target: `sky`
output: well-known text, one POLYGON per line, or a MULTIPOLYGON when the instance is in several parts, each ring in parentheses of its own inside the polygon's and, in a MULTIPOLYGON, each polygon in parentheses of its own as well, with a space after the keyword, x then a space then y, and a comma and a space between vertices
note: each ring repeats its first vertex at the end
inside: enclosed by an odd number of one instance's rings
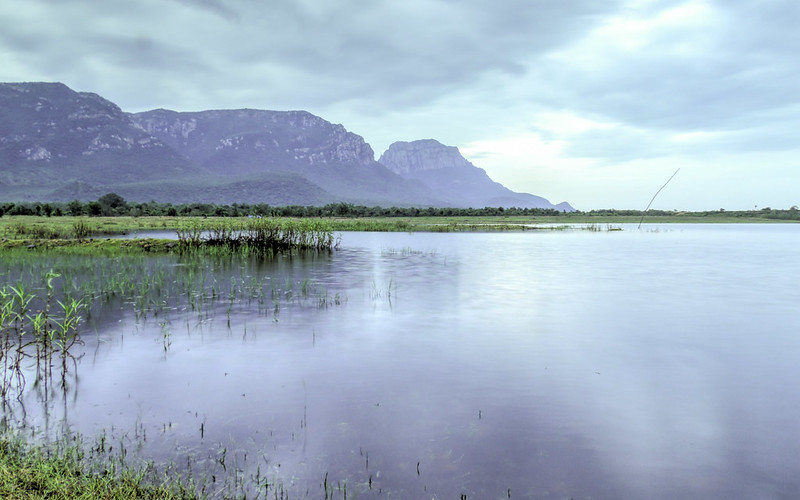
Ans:
POLYGON ((259 0, 1 0, 0 5, 0 82, 60 81, 77 91, 95 92, 130 112, 164 108, 180 111, 239 108, 308 111, 364 137, 378 157, 392 142, 431 138, 458 148, 467 159, 511 190, 541 195, 554 203, 566 201, 578 209, 642 209, 677 170, 651 207, 666 210, 696 210, 786 208, 800 204, 800 2, 793 0, 259 0))

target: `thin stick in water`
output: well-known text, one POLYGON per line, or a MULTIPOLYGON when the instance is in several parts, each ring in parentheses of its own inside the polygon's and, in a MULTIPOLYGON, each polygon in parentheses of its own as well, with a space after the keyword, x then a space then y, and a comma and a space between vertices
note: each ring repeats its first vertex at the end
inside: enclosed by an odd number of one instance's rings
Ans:
POLYGON ((666 182, 661 187, 654 195, 648 204, 646 208, 643 213, 638 226, 637 229, 640 229, 643 220, 646 212, 647 212, 655 199, 658 195, 675 176, 681 168, 678 168, 666 182))

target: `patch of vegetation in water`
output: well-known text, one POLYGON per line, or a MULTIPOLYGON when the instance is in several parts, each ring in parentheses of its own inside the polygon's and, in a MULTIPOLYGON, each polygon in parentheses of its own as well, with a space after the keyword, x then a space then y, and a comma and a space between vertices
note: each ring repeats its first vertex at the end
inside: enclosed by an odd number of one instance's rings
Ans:
POLYGON ((111 303, 131 309, 137 318, 162 317, 181 307, 196 314, 200 320, 223 310, 230 319, 231 312, 241 308, 278 319, 281 310, 287 307, 307 307, 322 309, 344 303, 347 299, 315 283, 306 276, 297 276, 291 266, 300 259, 314 259, 318 256, 312 251, 267 259, 233 255, 214 256, 191 254, 149 256, 143 253, 99 252, 94 249, 86 253, 79 252, 85 247, 72 247, 66 252, 35 252, 23 247, 8 249, 0 253, 0 336, 0 368, 3 372, 0 382, 0 395, 7 401, 24 391, 26 384, 23 367, 32 363, 38 368, 29 382, 66 384, 72 347, 80 341, 79 332, 81 323, 96 321, 105 307, 111 303), (59 359, 60 376, 51 377, 53 359, 59 359))
POLYGON ((331 225, 328 221, 309 219, 289 219, 246 218, 221 220, 212 222, 195 219, 185 222, 178 227, 177 234, 180 250, 202 250, 213 249, 246 254, 264 254, 292 250, 312 250, 317 251, 332 250, 338 246, 339 241, 335 236, 331 225))
POLYGON ((62 444, 54 448, 41 445, 32 445, 18 437, 7 436, 0 437, 0 498, 14 499, 33 498, 71 498, 140 499, 188 500, 199 498, 192 484, 185 484, 179 478, 153 477, 148 468, 138 469, 102 462, 93 462, 79 444, 62 444))
MULTIPOLYGON (((256 258, 230 254, 215 256, 191 254, 157 255, 117 252, 104 254, 94 249, 83 254, 75 247, 65 252, 33 251, 21 246, 0 251, 0 312, 0 367, 5 375, 1 381, 0 432, 25 413, 22 396, 31 394, 67 400, 77 393, 79 367, 73 360, 80 356, 80 334, 92 330, 105 311, 132 310, 137 318, 157 318, 158 323, 168 325, 174 311, 189 324, 193 319, 200 323, 216 316, 228 317, 227 328, 231 328, 231 311, 255 311, 276 321, 287 308, 323 309, 343 304, 347 298, 331 292, 304 275, 302 259, 320 259, 318 252, 310 251, 265 258, 256 258)), ((133 468, 91 450, 103 449, 103 445, 77 443, 75 435, 65 434, 54 441, 35 437, 31 443, 55 443, 46 446, 16 442, 0 435, 7 470, 5 486, 20 491, 19 481, 27 481, 31 470, 42 471, 53 478, 36 477, 35 481, 65 482, 62 473, 76 480, 69 490, 54 490, 53 495, 62 498, 81 497, 130 498, 192 498, 205 490, 242 492, 227 497, 245 497, 255 484, 266 498, 283 498, 288 495, 279 481, 261 477, 241 479, 232 468, 230 474, 217 471, 215 481, 196 471, 195 482, 173 482, 174 478, 186 477, 183 467, 161 464, 162 472, 156 473, 153 464, 144 464, 145 469, 133 468), (84 478, 99 474, 108 481, 100 483, 83 482, 84 478), (169 477, 164 490, 162 481, 169 477)), ((48 434, 47 430, 30 428, 22 419, 26 436, 48 434)), ((169 351, 172 341, 170 331, 163 329, 163 350, 169 351)), ((16 498, 4 495, 0 488, 0 498, 16 498)))

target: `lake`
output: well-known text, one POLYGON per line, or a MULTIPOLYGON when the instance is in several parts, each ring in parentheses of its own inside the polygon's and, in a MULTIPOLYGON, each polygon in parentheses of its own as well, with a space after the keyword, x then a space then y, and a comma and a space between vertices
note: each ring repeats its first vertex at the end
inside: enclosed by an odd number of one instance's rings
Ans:
POLYGON ((43 400, 33 390, 25 394, 25 425, 67 428, 90 440, 106 435, 130 460, 174 461, 174 468, 208 476, 208 492, 225 488, 253 493, 260 481, 281 482, 293 498, 321 498, 330 491, 366 498, 795 498, 800 496, 800 396, 793 383, 800 378, 800 258, 800 226, 786 224, 652 225, 622 226, 622 231, 555 230, 512 233, 344 233, 337 252, 260 261, 223 259, 198 267, 171 256, 141 263, 163 274, 164 287, 190 277, 206 291, 153 300, 144 308, 122 292, 95 309, 81 331, 84 342, 67 397, 43 400))

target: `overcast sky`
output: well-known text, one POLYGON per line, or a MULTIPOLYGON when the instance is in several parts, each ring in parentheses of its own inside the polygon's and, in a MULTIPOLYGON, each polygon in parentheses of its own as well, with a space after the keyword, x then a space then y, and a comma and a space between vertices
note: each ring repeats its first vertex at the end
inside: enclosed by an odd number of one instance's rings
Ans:
POLYGON ((800 204, 800 2, 789 0, 119 0, 1 0, 0 5, 0 81, 61 81, 77 91, 96 92, 131 113, 161 107, 181 111, 243 107, 276 110, 305 109, 366 138, 378 157, 393 141, 432 138, 459 148, 465 157, 509 188, 546 197, 554 203, 567 201, 579 209, 642 208, 679 167, 679 173, 657 197, 652 208, 685 210, 783 208, 800 204))

